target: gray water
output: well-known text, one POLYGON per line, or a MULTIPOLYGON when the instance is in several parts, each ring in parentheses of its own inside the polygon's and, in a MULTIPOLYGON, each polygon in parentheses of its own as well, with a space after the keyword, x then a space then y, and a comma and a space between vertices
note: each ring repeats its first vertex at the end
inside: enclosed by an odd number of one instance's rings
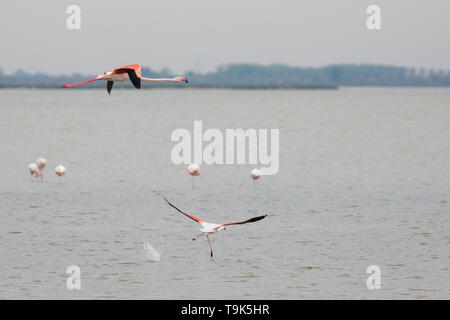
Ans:
POLYGON ((0 298, 123 299, 449 299, 450 123, 450 89, 418 89, 348 88, 336 90, 205 90, 189 89, 115 90, 109 97, 105 90, 62 90, 0 89, 0 298), (193 131, 193 120, 202 120, 204 128, 280 129, 280 169, 278 175, 261 177, 254 188, 249 175, 252 165, 202 165, 200 176, 195 178, 196 188, 192 189, 186 165, 173 165, 170 155, 175 142, 170 141, 171 132, 179 127, 193 131), (163 195, 182 209, 207 221, 219 223, 246 219, 256 215, 269 214, 268 218, 253 224, 233 226, 211 237, 216 256, 211 260, 207 239, 191 240, 197 234, 199 225, 175 211, 164 202, 163 195), (44 156, 48 161, 43 183, 31 182, 27 165, 44 156), (381 289, 369 290, 366 285, 368 265, 378 265, 381 270, 381 289), (67 266, 76 265, 81 268, 81 289, 67 290, 67 266), (142 239, 160 252, 160 261, 152 261, 141 243, 142 239), (53 172, 58 164, 66 165, 67 174, 59 179, 53 172))

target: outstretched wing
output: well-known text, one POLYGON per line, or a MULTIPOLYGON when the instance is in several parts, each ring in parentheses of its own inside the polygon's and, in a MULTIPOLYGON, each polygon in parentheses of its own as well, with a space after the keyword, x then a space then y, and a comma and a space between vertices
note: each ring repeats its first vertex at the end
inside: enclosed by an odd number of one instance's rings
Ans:
POLYGON ((184 212, 176 207, 172 204, 165 198, 164 198, 168 204, 179 212, 183 214, 193 220, 200 223, 204 222, 203 220, 196 217, 185 212, 184 212))
POLYGON ((107 90, 108 94, 110 94, 114 83, 113 81, 107 81, 107 90))
POLYGON ((62 88, 67 88, 71 87, 78 86, 95 81, 101 80, 105 80, 103 78, 99 77, 95 78, 94 78, 78 83, 70 84, 66 84, 62 85, 62 88))
POLYGON ((116 71, 122 71, 128 73, 130 80, 137 89, 140 89, 141 87, 141 78, 139 77, 138 76, 135 69, 127 68, 118 68, 120 69, 116 69, 116 71))
POLYGON ((221 226, 233 225, 242 224, 250 223, 258 221, 263 219, 268 215, 262 215, 264 216, 260 216, 249 219, 245 221, 239 222, 232 222, 221 224, 221 226))

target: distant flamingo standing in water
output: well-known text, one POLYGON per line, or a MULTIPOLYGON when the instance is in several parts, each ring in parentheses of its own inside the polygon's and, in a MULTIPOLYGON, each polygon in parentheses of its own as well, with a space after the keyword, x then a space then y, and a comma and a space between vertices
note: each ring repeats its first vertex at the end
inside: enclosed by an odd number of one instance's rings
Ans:
POLYGON ((29 169, 30 175, 32 176, 32 180, 30 181, 33 181, 33 177, 35 177, 37 181, 39 178, 39 171, 38 166, 34 163, 31 164, 30 163, 28 167, 29 169))
POLYGON ((43 171, 46 166, 47 162, 44 158, 41 158, 37 159, 37 166, 39 171, 39 175, 41 179, 42 182, 43 180, 43 171))
POLYGON ((135 65, 130 65, 112 69, 107 71, 102 75, 96 77, 79 83, 71 84, 66 84, 61 87, 67 88, 81 85, 95 81, 102 80, 107 81, 107 90, 110 95, 114 82, 120 82, 130 80, 135 87, 135 88, 140 89, 141 87, 141 81, 148 82, 184 82, 188 83, 188 81, 185 77, 163 78, 148 78, 142 77, 141 72, 141 65, 137 64, 133 64, 135 65))
MULTIPOLYGON (((56 167, 55 170, 56 175, 59 175, 57 176, 62 177, 66 172, 66 168, 62 165, 60 165, 56 167)), ((60 181, 59 182, 60 184, 60 181)))
POLYGON ((253 180, 254 187, 256 188, 256 184, 255 181, 260 178, 261 174, 261 171, 258 169, 256 168, 251 171, 251 176, 253 180))
POLYGON ((200 174, 200 166, 197 164, 196 163, 192 163, 188 168, 188 172, 192 177, 192 188, 194 188, 194 176, 199 176, 200 174))

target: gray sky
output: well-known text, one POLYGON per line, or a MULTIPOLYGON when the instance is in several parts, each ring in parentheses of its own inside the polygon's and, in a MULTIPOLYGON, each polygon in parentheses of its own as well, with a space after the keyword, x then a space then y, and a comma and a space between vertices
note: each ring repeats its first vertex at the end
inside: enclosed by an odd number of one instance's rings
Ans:
POLYGON ((378 63, 417 67, 450 69, 450 1, 446 0, 369 0, 228 0, 224 1, 208 0, 129 0, 123 1, 101 0, 72 0, 16 1, 2 1, 0 9, 0 34, 2 42, 0 53, 0 68, 8 74, 19 68, 29 72, 43 71, 53 74, 66 74, 76 72, 97 74, 116 66, 138 63, 158 70, 165 66, 179 73, 189 70, 207 72, 222 64, 246 62, 262 64, 280 63, 295 66, 322 66, 334 63, 378 63), (366 8, 372 3, 381 7, 382 31, 369 31, 366 27, 366 8), (68 30, 66 26, 67 14, 66 9, 72 3, 81 7, 81 30, 68 30))

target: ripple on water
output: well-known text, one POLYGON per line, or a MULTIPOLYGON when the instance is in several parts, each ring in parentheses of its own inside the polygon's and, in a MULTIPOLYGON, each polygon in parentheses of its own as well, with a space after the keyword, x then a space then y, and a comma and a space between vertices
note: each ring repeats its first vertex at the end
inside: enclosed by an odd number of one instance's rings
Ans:
POLYGON ((294 269, 299 270, 305 271, 303 270, 309 270, 320 269, 320 267, 318 266, 299 266, 294 269))
POLYGON ((120 96, 134 95, 130 104, 103 103, 104 95, 95 90, 75 91, 69 99, 55 100, 57 90, 36 90, 30 98, 29 90, 2 91, 2 96, 13 100, 1 99, 0 114, 7 114, 12 121, 3 121, 4 141, 14 141, 9 152, 0 153, 0 159, 4 165, 0 195, 0 224, 2 283, 12 286, 3 297, 55 296, 55 280, 65 285, 67 265, 79 262, 90 287, 87 297, 102 299, 155 297, 176 299, 188 297, 194 293, 216 299, 231 297, 267 298, 355 298, 365 292, 366 266, 379 263, 392 286, 379 291, 376 298, 449 298, 445 285, 448 275, 448 214, 447 169, 450 150, 442 138, 447 133, 450 110, 443 102, 450 100, 450 91, 411 89, 358 89, 339 90, 332 93, 295 91, 195 91, 148 90, 137 95, 132 91, 120 91, 120 96), (213 127, 226 128, 238 110, 242 127, 249 128, 254 114, 269 127, 283 127, 287 144, 298 142, 284 162, 279 174, 258 181, 256 191, 242 166, 205 166, 205 175, 198 180, 198 188, 193 189, 185 167, 170 165, 170 131, 181 126, 191 128, 191 114, 208 114, 213 100, 223 116, 214 118, 213 127), (210 260, 207 242, 194 249, 172 235, 176 233, 189 240, 196 227, 165 205, 162 195, 172 199, 188 212, 213 221, 243 216, 269 212, 269 219, 253 225, 230 228, 231 235, 216 245, 219 251, 216 258, 210 260), (29 184, 29 174, 16 164, 23 160, 24 151, 14 145, 24 145, 37 129, 45 136, 51 137, 54 129, 61 129, 57 139, 37 139, 31 149, 48 153, 49 159, 71 162, 74 174, 66 177, 58 187, 56 177, 49 177, 45 184, 29 184), (167 240, 164 244, 168 249, 160 263, 146 263, 144 252, 131 246, 137 232, 167 240), (40 123, 26 120, 30 127, 13 125, 26 118, 23 107, 28 105, 31 112, 59 115, 70 113, 70 125, 55 125, 53 117, 44 117, 40 123), (171 107, 158 109, 162 121, 147 122, 154 116, 154 108, 138 108, 151 96, 155 105, 171 107), (91 119, 99 117, 103 130, 99 139, 92 139, 91 119), (419 184, 430 174, 420 163, 429 163, 433 174, 433 184, 424 188, 419 184), (402 132, 408 132, 410 149, 400 150, 402 132), (205 288, 202 279, 217 279, 225 285, 205 288), (138 139, 129 139, 120 132, 146 132, 138 139), (438 288, 437 292, 426 290, 408 291, 408 287, 438 288), (362 162, 355 161, 355 155, 366 154, 362 162), (29 288, 33 279, 44 281, 29 288), (116 272, 122 276, 103 275, 104 272, 116 272), (379 97, 396 96, 391 102, 379 97), (186 269, 195 271, 193 275, 186 276, 186 269), (130 107, 135 111, 121 117, 130 107), (355 152, 348 152, 349 141, 355 152), (407 123, 400 115, 409 115, 407 123), (15 96, 26 97, 18 102, 15 96), (298 119, 308 119, 299 125, 298 119), (89 161, 80 156, 88 154, 89 161))

